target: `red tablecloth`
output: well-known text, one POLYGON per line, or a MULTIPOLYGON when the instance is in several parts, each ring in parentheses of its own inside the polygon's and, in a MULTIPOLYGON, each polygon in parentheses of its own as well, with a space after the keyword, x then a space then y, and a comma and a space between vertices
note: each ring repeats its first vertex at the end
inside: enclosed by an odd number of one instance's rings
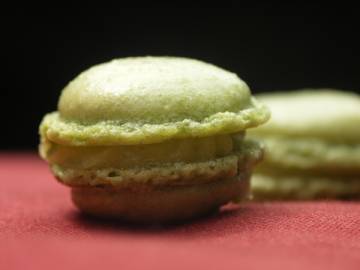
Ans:
POLYGON ((239 208, 187 224, 167 227, 132 227, 116 222, 106 222, 81 216, 70 201, 69 190, 55 181, 51 175, 45 163, 32 154, 0 154, 0 269, 89 269, 215 269, 307 269, 360 269, 360 203, 352 202, 265 203, 248 203, 239 208))

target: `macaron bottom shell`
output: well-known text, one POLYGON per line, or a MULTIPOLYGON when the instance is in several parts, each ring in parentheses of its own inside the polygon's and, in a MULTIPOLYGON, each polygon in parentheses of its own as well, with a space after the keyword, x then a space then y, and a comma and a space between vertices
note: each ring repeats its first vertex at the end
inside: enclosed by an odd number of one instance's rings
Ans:
POLYGON ((134 189, 128 188, 119 188, 115 186, 91 187, 72 187, 72 199, 75 205, 83 212, 90 215, 103 218, 116 218, 123 221, 141 223, 168 223, 179 222, 202 216, 218 210, 221 206, 231 202, 235 202, 247 197, 249 186, 250 172, 243 172, 234 177, 230 177, 225 179, 221 178, 207 183, 172 186, 167 185, 159 186, 151 186, 149 185, 134 189))
POLYGON ((251 183, 251 188, 252 198, 257 201, 268 200, 301 200, 324 199, 360 199, 360 177, 350 177, 344 176, 344 177, 314 176, 295 174, 288 175, 274 174, 265 174, 255 173, 252 178, 251 183))

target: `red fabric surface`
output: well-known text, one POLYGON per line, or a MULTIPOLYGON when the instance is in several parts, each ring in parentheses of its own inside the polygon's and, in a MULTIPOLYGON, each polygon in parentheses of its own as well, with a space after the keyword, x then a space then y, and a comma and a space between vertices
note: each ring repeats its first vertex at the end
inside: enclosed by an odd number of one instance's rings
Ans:
POLYGON ((51 175, 45 163, 32 154, 6 154, 0 154, 0 269, 117 269, 278 269, 360 269, 360 203, 352 202, 251 203, 245 204, 239 208, 229 210, 213 216, 190 223, 176 226, 153 227, 136 227, 114 222, 92 219, 79 214, 70 201, 69 190, 55 181, 51 175))

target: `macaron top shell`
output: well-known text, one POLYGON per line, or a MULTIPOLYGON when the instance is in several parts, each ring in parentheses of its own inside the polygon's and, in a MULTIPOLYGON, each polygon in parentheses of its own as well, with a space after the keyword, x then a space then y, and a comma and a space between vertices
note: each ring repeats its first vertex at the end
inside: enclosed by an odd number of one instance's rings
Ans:
POLYGON ((60 98, 57 112, 47 115, 41 124, 40 133, 46 138, 59 144, 72 145, 112 145, 117 144, 124 145, 156 143, 171 139, 193 137, 201 137, 238 132, 247 128, 259 125, 268 120, 269 112, 266 107, 252 98, 248 86, 234 74, 212 65, 196 60, 172 57, 136 57, 119 59, 92 67, 82 73, 65 87, 60 98))
POLYGON ((308 89, 284 93, 263 94, 258 96, 259 100, 264 102, 270 109, 272 114, 271 121, 251 132, 260 135, 275 136, 312 137, 321 138, 330 141, 352 143, 358 143, 360 136, 360 96, 352 93, 327 89, 318 89, 314 90, 308 89))
POLYGON ((237 112, 241 109, 247 108, 250 104, 250 92, 248 86, 234 74, 207 63, 192 59, 168 57, 136 57, 115 60, 95 66, 83 72, 65 87, 59 101, 59 111, 62 117, 66 119, 83 123, 95 123, 106 120, 112 120, 121 123, 133 122, 147 124, 159 124, 179 121, 186 119, 200 121, 218 112, 228 111, 237 112))

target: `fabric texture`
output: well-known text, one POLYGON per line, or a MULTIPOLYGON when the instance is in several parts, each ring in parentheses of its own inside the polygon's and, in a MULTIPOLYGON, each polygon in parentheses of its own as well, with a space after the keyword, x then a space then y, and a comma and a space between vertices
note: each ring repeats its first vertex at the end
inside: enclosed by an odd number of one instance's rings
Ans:
POLYGON ((216 214, 190 223, 168 226, 135 226, 114 221, 105 221, 87 217, 79 213, 71 203, 69 189, 54 180, 46 164, 33 154, 15 153, 2 153, 0 157, 0 269, 148 269, 264 269, 268 270, 295 269, 360 269, 360 202, 325 201, 321 202, 298 202, 246 203, 239 207, 231 206, 216 214))

